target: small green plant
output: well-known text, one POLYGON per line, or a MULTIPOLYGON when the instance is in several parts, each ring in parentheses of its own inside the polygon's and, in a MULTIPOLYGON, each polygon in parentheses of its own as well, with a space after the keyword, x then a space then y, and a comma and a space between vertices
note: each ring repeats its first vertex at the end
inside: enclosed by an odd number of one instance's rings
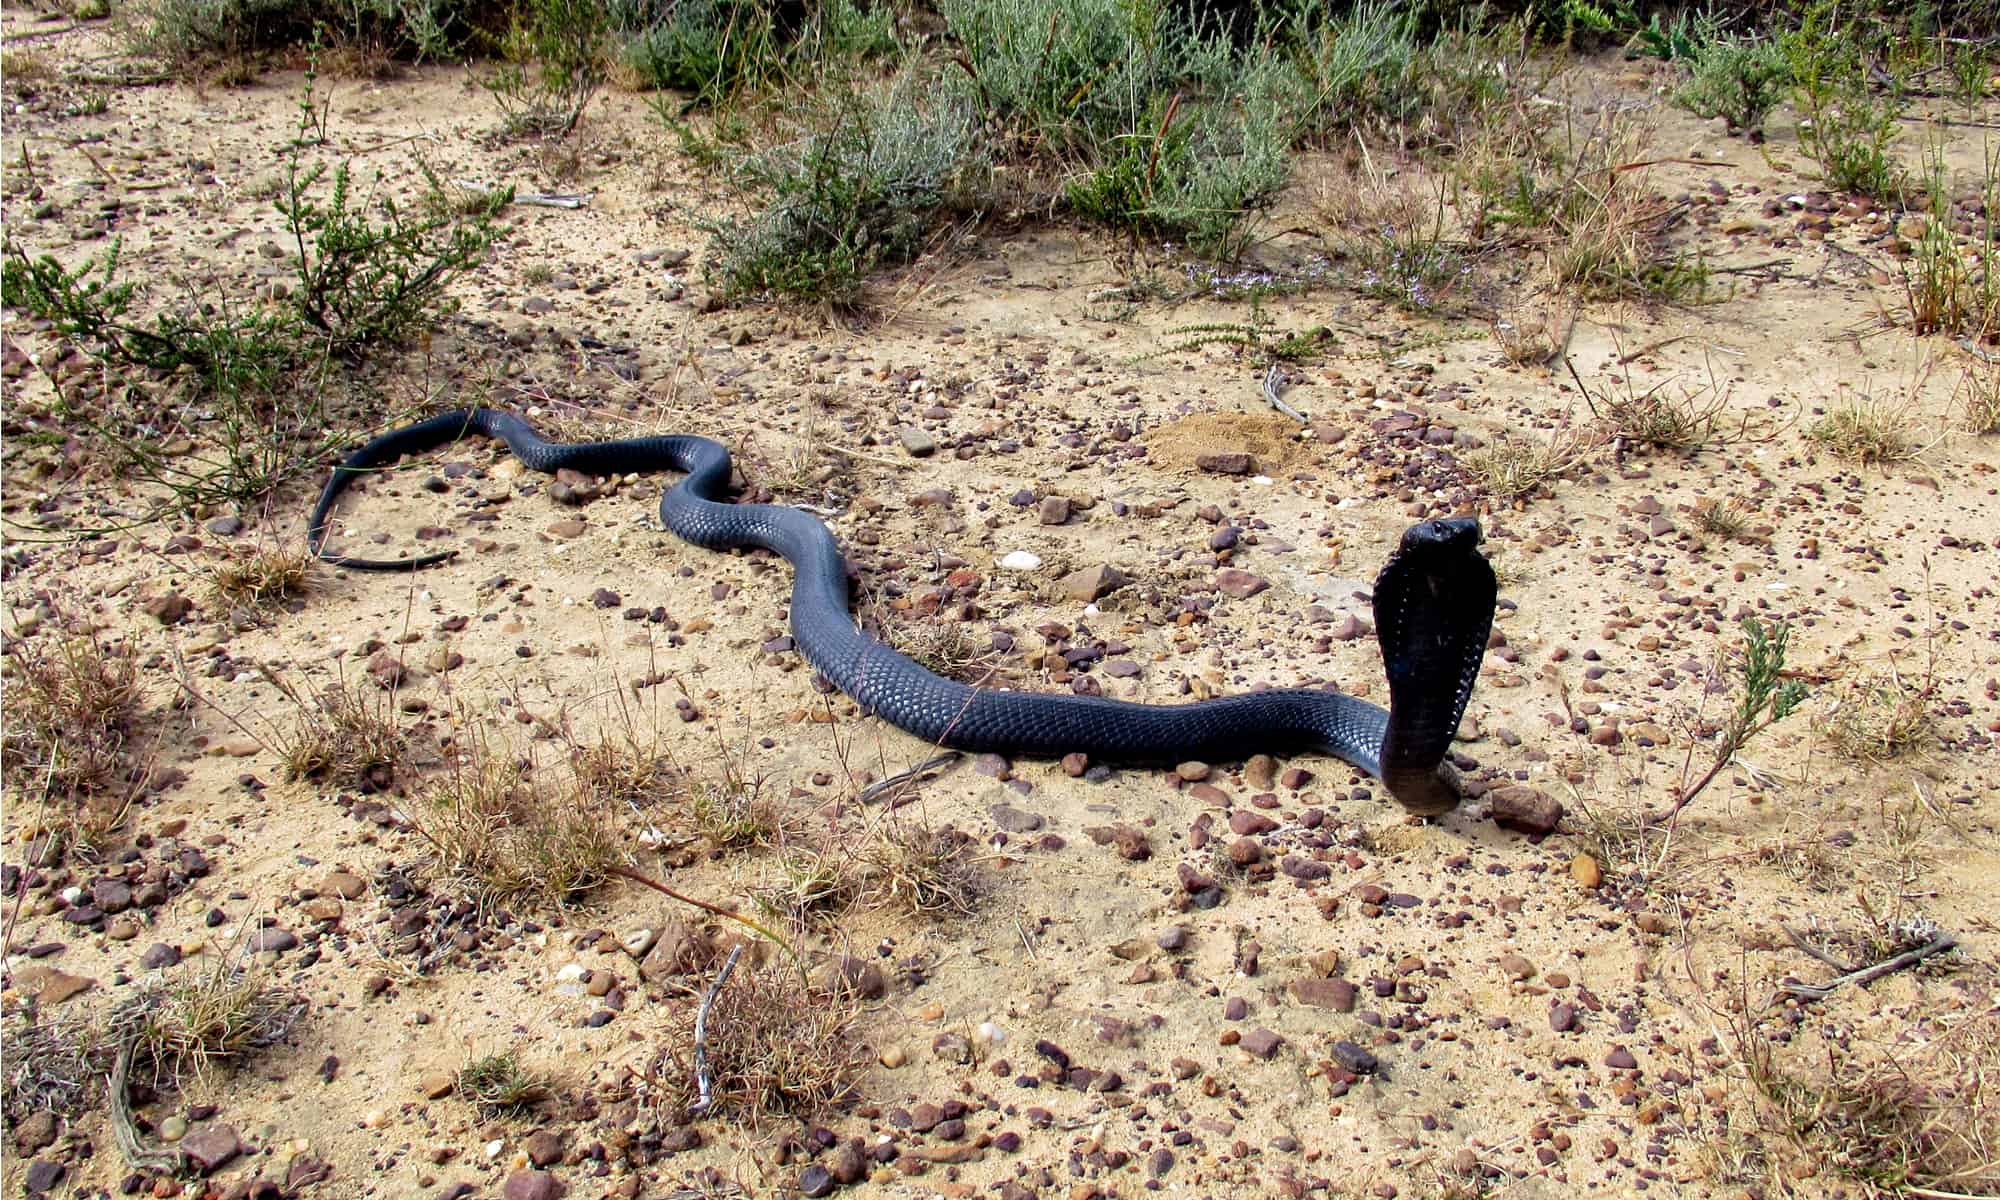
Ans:
POLYGON ((323 165, 302 169, 294 157, 284 193, 276 202, 296 246, 297 287, 293 302, 300 320, 323 337, 332 353, 356 357, 373 348, 398 345, 451 307, 446 287, 458 275, 478 265, 499 233, 491 218, 512 199, 511 189, 488 195, 482 205, 466 216, 431 172, 423 170, 429 187, 424 205, 407 209, 385 194, 377 202, 381 223, 371 220, 364 204, 354 196, 351 170, 344 161, 329 173, 323 165), (322 197, 317 186, 325 178, 329 184, 322 197))
POLYGON ((1323 139, 1372 118, 1387 123, 1411 116, 1423 98, 1417 70, 1421 57, 1417 31, 1419 13, 1414 8, 1383 2, 1358 4, 1342 16, 1329 7, 1303 5, 1296 8, 1289 33, 1307 98, 1296 118, 1301 131, 1323 139))
POLYGON ((910 261, 947 210, 968 204, 985 162, 968 108, 950 99, 926 102, 918 97, 916 80, 907 80, 884 98, 841 108, 823 132, 756 158, 747 166, 751 177, 769 191, 769 200, 748 222, 724 221, 712 227, 711 268, 730 297, 761 293, 841 308, 857 304, 864 279, 871 270, 910 261))
MULTIPOLYGON (((1670 821, 1707 788, 1757 734, 1789 716, 1807 696, 1807 687, 1801 680, 1784 678, 1791 626, 1783 621, 1768 628, 1754 618, 1746 618, 1742 625, 1745 641, 1737 668, 1740 678, 1734 705, 1717 736, 1712 761, 1703 774, 1689 782, 1686 767, 1672 807, 1662 820, 1670 821)), ((1689 745, 1689 764, 1695 750, 1689 745)))
POLYGON ((1776 43, 1762 38, 1717 35, 1700 42, 1689 64, 1689 77, 1674 91, 1674 102, 1703 118, 1723 117, 1732 129, 1750 132, 1761 131, 1766 115, 1784 99, 1791 66, 1776 43))
POLYGON ((1359 283, 1362 293, 1413 313, 1434 312, 1469 278, 1471 269, 1460 249, 1444 239, 1444 209, 1440 203, 1434 222, 1378 226, 1371 235, 1353 239, 1349 251, 1362 267, 1359 283))
POLYGON ((300 349, 282 314, 259 308, 241 313, 196 306, 156 314, 150 324, 129 318, 138 294, 137 282, 117 278, 122 243, 114 240, 103 259, 89 258, 73 271, 46 255, 31 259, 17 246, 9 246, 4 266, 0 266, 0 301, 50 321, 56 333, 109 365, 136 367, 164 374, 185 369, 204 393, 223 396, 270 389, 297 360, 300 349))
POLYGON ((512 1052, 485 1055, 472 1061, 458 1071, 454 1081, 456 1093, 470 1104, 485 1118, 520 1115, 538 1105, 553 1093, 548 1077, 529 1071, 512 1052))
POLYGON ((574 129, 605 80, 605 68, 612 40, 612 22, 604 0, 527 0, 512 12, 512 20, 500 44, 503 65, 484 84, 502 109, 504 130, 509 134, 564 138, 574 129))
MULTIPOLYGON (((1929 202, 1922 229, 1901 268, 1906 310, 1912 332, 1920 337, 1935 334, 1984 340, 2000 333, 2000 266, 1995 254, 1996 217, 1989 204, 1983 205, 1978 232, 1970 246, 1963 245, 1952 228, 1952 204, 1947 174, 1941 151, 1932 158, 1926 190, 1929 202)), ((1995 186, 2000 160, 1988 159, 1985 192, 1987 200, 2000 200, 2000 187, 1995 186)))
POLYGON ((714 104, 744 89, 764 84, 780 69, 777 34, 769 7, 740 0, 678 0, 656 18, 638 14, 626 19, 642 26, 632 33, 622 52, 624 61, 646 87, 675 89, 693 93, 695 102, 714 104))
POLYGON ((1801 114, 1800 142, 1819 164, 1829 186, 1887 201, 1899 199, 1906 190, 1905 173, 1892 155, 1904 102, 1898 93, 1878 93, 1871 88, 1859 42, 1844 28, 1838 6, 1830 0, 1820 0, 1809 8, 1796 28, 1779 38, 1801 114))

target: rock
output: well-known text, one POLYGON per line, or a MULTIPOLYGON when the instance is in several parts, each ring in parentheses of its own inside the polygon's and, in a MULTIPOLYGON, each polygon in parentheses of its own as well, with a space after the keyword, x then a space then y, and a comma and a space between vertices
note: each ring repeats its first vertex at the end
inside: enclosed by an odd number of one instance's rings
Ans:
POLYGON ((1019 571, 1032 571, 1038 569, 1042 564, 1040 557, 1030 552, 1019 550, 1008 553, 999 560, 998 566, 1004 569, 1019 571))
POLYGON ((1274 1056, 1283 1043, 1283 1038, 1272 1031, 1261 1027, 1243 1035, 1239 1043, 1240 1047, 1255 1057, 1267 1060, 1274 1056))
POLYGON ((1244 771, 1245 780, 1253 789, 1268 790, 1273 787, 1276 777, 1277 764, 1272 756, 1264 754, 1256 754, 1246 761, 1244 771))
POLYGON ((1345 1069, 1358 1075, 1374 1074, 1379 1068, 1379 1062, 1376 1056, 1364 1048, 1350 1041, 1341 1040, 1335 1042, 1331 1049, 1335 1061, 1345 1069))
POLYGON ((829 1157, 826 1165, 829 1173, 836 1183, 845 1186, 859 1182, 867 1172, 868 1164, 863 1144, 859 1138, 850 1138, 839 1145, 829 1157))
POLYGON ((322 894, 327 894, 350 900, 360 898, 365 894, 367 886, 363 879, 351 873, 343 871, 335 871, 328 874, 321 882, 318 889, 322 894))
POLYGON ((1038 522, 1046 526, 1059 526, 1065 524, 1071 517, 1071 501, 1065 496, 1049 496, 1042 499, 1038 508, 1038 522))
POLYGON ((105 914, 118 914, 131 907, 133 900, 133 889, 122 879, 100 878, 91 884, 92 903, 105 914))
POLYGON ((1261 813, 1247 809, 1238 809, 1231 813, 1228 822, 1229 828, 1239 836, 1252 837, 1278 829, 1278 823, 1261 813))
POLYGON ((1251 455, 1245 452, 1219 452, 1199 455, 1195 462, 1199 469, 1206 472, 1229 475, 1247 475, 1254 469, 1254 461, 1251 455))
POLYGON ((54 1142, 59 1131, 58 1119, 52 1111, 38 1109, 17 1123, 12 1131, 16 1147, 22 1155, 32 1155, 54 1142))
POLYGON ((94 979, 66 973, 42 962, 32 962, 16 968, 12 971, 14 989, 25 996, 31 997, 41 1006, 60 1004, 93 987, 95 983, 94 979))
POLYGON ((905 451, 913 457, 923 458, 933 455, 938 447, 936 440, 929 434, 916 426, 905 425, 897 427, 897 435, 905 451))
POLYGON ((146 602, 143 609, 163 626, 170 626, 180 623, 194 607, 191 600, 177 592, 170 592, 165 595, 146 602))
POLYGON ((998 804, 990 807, 989 812, 996 825, 1006 832, 1020 834, 1040 830, 1044 825, 1044 820, 1041 816, 1018 809, 1006 804, 998 804))
POLYGON ((689 968, 701 951, 701 942, 697 934, 687 923, 676 918, 671 918, 664 922, 653 947, 641 961, 639 971, 642 978, 650 982, 678 975, 689 968))
POLYGON ((552 1130, 540 1129, 532 1133, 523 1141, 522 1149, 534 1167, 545 1168, 562 1160, 564 1150, 561 1136, 552 1130))
POLYGON ((880 966, 871 960, 852 956, 842 956, 831 973, 829 990, 847 992, 861 999, 874 1000, 883 996, 887 989, 886 977, 880 966))
POLYGON ((1601 885, 1602 879, 1601 869, 1595 858, 1588 854, 1578 854, 1570 861, 1570 874, 1574 881, 1585 890, 1595 890, 1601 885))
POLYGON ((1247 599, 1265 590, 1269 585, 1267 580, 1250 572, 1237 568, 1225 568, 1217 572, 1215 584, 1218 591, 1227 596, 1238 599, 1247 599))
POLYGON ((50 1160, 36 1159, 31 1162, 23 1175, 23 1188, 26 1195, 35 1196, 46 1194, 60 1185, 66 1177, 66 1168, 62 1163, 50 1160))
POLYGON ((1128 861, 1142 861, 1151 857, 1152 851, 1149 840, 1143 831, 1129 824, 1120 824, 1115 826, 1089 828, 1084 831, 1097 845, 1112 845, 1120 856, 1128 861))
POLYGON ((442 1071, 432 1071, 424 1074, 419 1081, 419 1091, 427 1100, 435 1100, 443 1098, 451 1094, 455 1087, 455 1078, 451 1073, 442 1071))
POLYGON ((1225 852, 1232 863, 1240 867, 1249 867, 1261 862, 1264 857, 1263 846, 1252 837, 1241 837, 1232 841, 1225 852))
POLYGON ((1508 953, 1501 956, 1498 961, 1499 967, 1510 980, 1521 981, 1532 978, 1536 973, 1536 967, 1521 955, 1514 953, 1508 953))
POLYGON ((1202 762, 1189 760, 1179 763, 1174 769, 1175 776, 1186 782, 1199 782, 1207 779, 1211 773, 1210 765, 1202 762))
POLYGON ((1100 564, 1073 572, 1063 577, 1058 583, 1058 587, 1069 600, 1090 603, 1124 586, 1128 581, 1126 576, 1115 567, 1107 564, 1100 564))
POLYGON ((295 948, 298 944, 298 939, 294 934, 280 927, 270 926, 259 930, 249 936, 244 945, 249 953, 282 952, 295 948))
POLYGON ((204 1175, 211 1174, 232 1161, 242 1153, 242 1147, 237 1133, 232 1127, 222 1124, 209 1124, 191 1132, 181 1139, 177 1148, 190 1167, 204 1175))
POLYGON ((163 969, 177 965, 181 960, 182 954, 178 947, 164 943, 154 943, 143 952, 140 959, 141 966, 149 970, 163 969))
POLYGON ((801 1173, 798 1184, 800 1194, 810 1200, 818 1200, 831 1194, 838 1185, 828 1168, 819 1164, 811 1164, 801 1173))
POLYGON ((1344 1013, 1354 1011, 1358 989, 1352 982, 1342 978, 1313 979, 1295 979, 1290 985, 1291 993, 1300 1003, 1344 1013))
POLYGON ((560 1200, 567 1190, 556 1176, 542 1170, 519 1170, 509 1175, 504 1184, 502 1193, 504 1200, 560 1200))
POLYGON ((1535 788, 1523 785, 1511 785, 1494 790, 1491 799, 1491 812, 1495 823, 1503 827, 1532 835, 1545 835, 1555 830, 1564 815, 1564 808, 1560 801, 1535 788))
POLYGON ((1287 876, 1305 882, 1322 881, 1330 876, 1332 870, 1326 864, 1313 859, 1294 854, 1288 854, 1280 861, 1280 868, 1287 876))
POLYGON ((620 937, 619 942, 622 950, 635 961, 643 961, 647 954, 659 939, 659 932, 651 928, 641 927, 627 932, 620 937))
POLYGON ((1614 1069, 1625 1070, 1637 1069, 1638 1065, 1636 1058, 1628 1048, 1622 1044, 1614 1046, 1604 1061, 1606 1067, 1614 1069))

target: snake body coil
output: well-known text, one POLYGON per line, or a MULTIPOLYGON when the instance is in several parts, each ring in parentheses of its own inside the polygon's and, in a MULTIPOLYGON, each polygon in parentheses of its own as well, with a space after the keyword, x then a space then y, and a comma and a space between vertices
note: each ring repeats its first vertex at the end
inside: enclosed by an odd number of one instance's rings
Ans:
POLYGON ((686 473, 660 500, 661 523, 682 539, 707 549, 759 546, 784 556, 796 570, 790 609, 794 642, 810 664, 864 709, 925 741, 972 751, 1047 758, 1080 751, 1096 759, 1131 762, 1235 761, 1257 751, 1330 753, 1383 781, 1395 799, 1414 811, 1437 814, 1457 804, 1457 788, 1439 769, 1472 690, 1490 632, 1497 590, 1492 570, 1478 550, 1480 526, 1472 519, 1430 520, 1409 528, 1377 579, 1373 609, 1389 682, 1389 709, 1337 692, 1301 689, 1269 690, 1179 705, 1149 705, 1100 698, 977 688, 942 678, 858 629, 850 614, 847 566, 833 535, 817 518, 793 507, 724 503, 732 468, 728 449, 704 437, 673 435, 579 444, 544 442, 522 416, 506 410, 479 408, 449 412, 377 437, 354 451, 334 469, 312 514, 308 535, 311 552, 333 565, 365 570, 415 570, 454 557, 453 550, 400 560, 362 559, 326 554, 324 544, 331 508, 349 482, 396 459, 477 433, 502 439, 525 466, 544 473, 566 468, 597 476, 668 468, 686 473))

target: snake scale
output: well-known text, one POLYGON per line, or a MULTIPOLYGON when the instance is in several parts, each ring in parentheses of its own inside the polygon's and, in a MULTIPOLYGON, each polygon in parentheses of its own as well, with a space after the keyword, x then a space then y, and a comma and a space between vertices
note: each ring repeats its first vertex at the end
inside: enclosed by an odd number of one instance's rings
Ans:
POLYGON ((1435 815, 1457 805, 1459 792, 1445 756, 1471 693, 1489 638, 1496 601, 1495 574, 1478 550, 1481 528, 1472 518, 1426 520, 1409 529, 1377 578, 1372 606, 1390 688, 1388 709, 1330 690, 1272 689, 1171 706, 975 687, 940 677, 859 629, 850 614, 847 564, 833 535, 821 521, 796 507, 726 502, 732 463, 727 448, 705 437, 670 435, 588 443, 549 443, 519 414, 498 408, 450 411, 376 437, 349 454, 332 472, 312 513, 307 539, 312 553, 332 565, 371 571, 411 571, 450 559, 455 550, 390 561, 327 554, 325 540, 331 511, 347 484, 400 458, 478 434, 501 439, 527 468, 545 473, 565 468, 593 476, 670 469, 685 477, 663 493, 658 514, 667 530, 703 549, 761 546, 786 558, 795 570, 790 615, 794 643, 814 668, 866 711, 925 741, 963 750, 1045 758, 1081 751, 1094 759, 1119 762, 1237 761, 1256 751, 1329 753, 1380 780, 1396 800, 1414 812, 1435 815))

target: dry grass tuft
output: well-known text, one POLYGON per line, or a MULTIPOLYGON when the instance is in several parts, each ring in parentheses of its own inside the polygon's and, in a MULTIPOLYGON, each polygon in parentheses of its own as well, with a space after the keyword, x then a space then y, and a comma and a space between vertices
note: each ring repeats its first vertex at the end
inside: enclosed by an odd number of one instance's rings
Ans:
POLYGON ((623 837, 598 800, 579 785, 557 795, 536 795, 520 764, 499 757, 482 745, 459 759, 447 773, 414 792, 405 810, 415 830, 430 844, 438 870, 480 904, 497 907, 524 902, 556 906, 575 903, 607 879, 610 868, 623 864, 628 857, 623 837))
POLYGON ((1836 694, 1834 708, 1820 722, 1820 731, 1837 752, 1851 760, 1880 764, 1937 745, 1936 721, 1930 706, 1936 689, 1932 678, 1909 678, 1892 667, 1888 671, 1872 673, 1851 681, 1836 694))
POLYGON ((743 757, 728 751, 726 746, 718 757, 718 771, 711 776, 683 775, 682 784, 692 826, 717 849, 735 849, 776 845, 787 831, 783 813, 777 802, 765 794, 766 778, 748 774, 743 757))
POLYGON ((600 802, 643 808, 668 798, 681 788, 681 771, 661 741, 645 740, 628 734, 620 739, 604 738, 590 744, 571 743, 570 766, 580 788, 600 802))
MULTIPOLYGON (((706 1022, 706 1054, 712 1071, 712 1104, 707 1113, 754 1125, 771 1116, 802 1120, 854 1099, 859 1078, 873 1056, 855 1030, 860 1004, 849 989, 832 991, 809 983, 790 962, 776 959, 759 967, 743 961, 717 993, 706 1022)), ((683 1123, 700 1097, 694 1062, 696 1007, 687 1004, 676 1008, 676 1022, 648 1080, 655 1110, 672 1123, 683 1123)))
POLYGON ((1788 1059, 1762 1030, 1744 1021, 1737 1022, 1737 1052, 1776 1129, 1784 1131, 1805 1158, 1883 1192, 1922 1195, 1992 1195, 2000 1186, 2000 1066, 1990 1049, 2000 1042, 2000 1008, 1922 1019, 1909 1026, 1889 1045, 1868 1045, 1849 1040, 1827 1042, 1825 1067, 1819 1071, 1788 1059))
POLYGON ((293 703, 297 715, 292 729, 275 737, 287 780, 317 779, 342 787, 353 786, 371 790, 386 790, 408 746, 396 720, 392 693, 354 687, 343 680, 330 684, 314 697, 304 696, 296 683, 267 669, 264 676, 293 703))
POLYGON ((231 559, 212 569, 210 583, 215 596, 226 606, 267 606, 307 594, 315 583, 315 559, 301 547, 281 547, 267 546, 231 559))
POLYGON ((474 1060, 461 1069, 454 1078, 457 1095, 472 1104, 484 1118, 519 1114, 532 1108, 553 1094, 551 1084, 546 1077, 530 1072, 511 1052, 487 1055, 474 1060))
POLYGON ((1711 497, 1697 501, 1694 512, 1697 527, 1704 533, 1730 541, 1741 539, 1748 532, 1754 511, 1748 503, 1738 496, 1724 502, 1711 497))
POLYGON ((919 823, 897 823, 879 832, 863 858, 867 872, 866 895, 870 902, 893 906, 911 914, 970 914, 980 891, 980 880, 973 863, 966 857, 972 846, 971 837, 949 826, 936 830, 919 823))
POLYGON ((759 910, 800 930, 829 923, 851 909, 865 894, 867 881, 859 864, 841 848, 832 846, 792 846, 778 858, 774 880, 752 893, 759 910))
POLYGON ((64 1114, 77 1113, 100 1097, 100 1089, 123 1057, 125 1079, 144 1082, 161 1094, 179 1090, 190 1079, 207 1080, 218 1063, 228 1063, 282 1039, 309 1007, 305 997, 224 960, 204 969, 188 969, 166 981, 149 984, 105 1012, 70 1011, 53 1020, 11 1023, 5 1034, 9 1053, 5 1075, 4 1110, 10 1123, 42 1108, 64 1114))
POLYGON ((56 819, 85 841, 93 841, 115 827, 125 806, 108 795, 127 770, 126 752, 143 694, 130 648, 87 635, 15 643, 8 651, 5 734, 0 739, 0 764, 7 769, 9 789, 37 801, 60 802, 56 819))
POLYGON ((185 1078, 207 1079, 218 1061, 230 1061, 282 1039, 307 1008, 307 1000, 296 992, 271 985, 257 974, 223 961, 208 969, 188 973, 137 994, 114 1011, 110 1025, 135 1038, 132 1078, 148 1078, 157 1091, 178 1087, 185 1078))
POLYGON ((2000 433, 2000 366, 1988 365, 1982 368, 1969 369, 1963 374, 1956 395, 1964 428, 1975 435, 1984 436, 2000 433))
POLYGON ((1909 435, 1907 415, 1863 396, 1839 405, 1807 430, 1807 436, 1837 457, 1865 465, 1883 465, 1911 460, 1918 456, 1920 448, 1909 435))
POLYGON ((1593 390, 1572 374, 1592 413, 1602 425, 1607 437, 1626 447, 1659 449, 1691 456, 1711 446, 1733 444, 1758 436, 1747 413, 1731 420, 1728 389, 1716 381, 1712 371, 1706 379, 1690 381, 1676 375, 1641 391, 1627 370, 1613 385, 1593 390))
POLYGON ((1595 441, 1587 431, 1565 422, 1545 439, 1502 437, 1486 449, 1471 453, 1462 460, 1465 469, 1490 498, 1507 503, 1522 502, 1539 494, 1581 465, 1595 441))

